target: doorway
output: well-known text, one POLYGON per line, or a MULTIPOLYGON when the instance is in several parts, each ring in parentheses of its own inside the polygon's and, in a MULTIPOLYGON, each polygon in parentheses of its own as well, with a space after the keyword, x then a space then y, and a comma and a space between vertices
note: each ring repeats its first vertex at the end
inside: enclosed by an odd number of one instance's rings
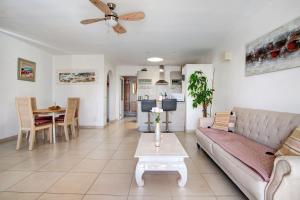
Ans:
POLYGON ((137 77, 135 76, 124 76, 124 89, 123 87, 124 95, 124 117, 136 117, 137 115, 137 77))

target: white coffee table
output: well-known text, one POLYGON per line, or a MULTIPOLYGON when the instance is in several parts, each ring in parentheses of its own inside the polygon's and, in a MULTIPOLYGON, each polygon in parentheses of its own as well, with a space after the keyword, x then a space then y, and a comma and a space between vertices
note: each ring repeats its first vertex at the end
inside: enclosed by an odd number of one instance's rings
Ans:
POLYGON ((177 171, 180 175, 180 179, 178 180, 178 184, 180 187, 184 187, 187 181, 187 168, 184 159, 189 157, 182 146, 177 137, 174 133, 163 133, 161 137, 161 142, 160 147, 155 147, 155 135, 152 133, 143 133, 140 137, 138 145, 136 150, 135 157, 139 159, 136 166, 135 177, 137 185, 141 187, 144 186, 144 181, 142 177, 145 171, 177 171))

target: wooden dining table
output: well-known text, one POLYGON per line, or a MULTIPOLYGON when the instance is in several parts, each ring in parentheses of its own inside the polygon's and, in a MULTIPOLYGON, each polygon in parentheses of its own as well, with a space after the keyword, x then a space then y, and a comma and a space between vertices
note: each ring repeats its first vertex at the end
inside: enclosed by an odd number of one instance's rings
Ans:
POLYGON ((43 109, 39 109, 33 110, 33 114, 38 115, 36 114, 46 115, 50 115, 51 113, 52 119, 52 123, 53 129, 52 127, 53 135, 52 133, 53 137, 53 142, 55 145, 56 141, 56 136, 55 119, 58 114, 60 114, 65 113, 66 109, 64 108, 56 109, 52 109, 47 108, 43 109))

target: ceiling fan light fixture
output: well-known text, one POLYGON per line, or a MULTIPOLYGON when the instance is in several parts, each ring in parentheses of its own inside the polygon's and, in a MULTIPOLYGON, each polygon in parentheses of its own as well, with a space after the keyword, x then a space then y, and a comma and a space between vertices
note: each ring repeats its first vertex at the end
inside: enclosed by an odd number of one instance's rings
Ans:
POLYGON ((165 59, 158 57, 151 57, 147 59, 149 62, 161 62, 165 59))
POLYGON ((117 25, 118 23, 118 21, 113 17, 109 17, 111 18, 106 19, 106 22, 109 26, 113 27, 117 25))

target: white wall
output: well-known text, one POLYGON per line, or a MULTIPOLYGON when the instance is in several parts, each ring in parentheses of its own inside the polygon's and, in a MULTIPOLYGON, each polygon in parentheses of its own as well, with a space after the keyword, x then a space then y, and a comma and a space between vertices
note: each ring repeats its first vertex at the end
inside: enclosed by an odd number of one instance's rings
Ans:
POLYGON ((300 67, 293 69, 260 75, 245 77, 244 73, 245 67, 245 45, 250 42, 292 20, 300 15, 300 1, 296 0, 291 0, 287 1, 272 1, 272 4, 262 12, 254 13, 249 20, 240 25, 225 39, 223 44, 216 50, 213 64, 216 69, 215 84, 216 93, 213 107, 215 111, 220 111, 229 110, 234 106, 238 106, 287 112, 300 113, 300 67), (222 56, 225 51, 232 52, 233 57, 232 61, 228 62, 223 61, 222 56))
POLYGON ((7 35, 0 33, 0 67, 1 71, 0 86, 0 92, 1 96, 0 101, 0 108, 1 112, 0 117, 0 139, 12 136, 17 134, 18 124, 16 113, 15 102, 15 96, 36 96, 38 107, 46 107, 50 105, 52 101, 52 55, 44 51, 30 45, 24 42, 7 35), (30 82, 17 80, 17 62, 19 57, 33 61, 36 63, 36 82, 30 82))
POLYGON ((106 84, 106 76, 104 72, 105 68, 104 64, 105 64, 103 55, 61 55, 59 56, 54 56, 53 63, 54 68, 53 72, 54 78, 53 84, 54 92, 54 101, 59 105, 65 106, 68 97, 80 97, 81 100, 80 105, 80 126, 104 126, 105 124, 104 112, 105 94, 104 95, 106 84), (56 79, 57 74, 57 70, 72 69, 80 69, 95 70, 97 74, 97 82, 92 84, 84 84, 70 85, 58 84, 56 79))
MULTIPOLYGON (((186 131, 191 131, 196 129, 199 121, 199 118, 203 116, 202 107, 194 108, 192 106, 192 101, 193 101, 192 97, 188 95, 188 89, 187 91, 188 85, 188 81, 191 74, 195 72, 200 70, 207 76, 208 82, 210 88, 212 87, 213 75, 213 66, 210 64, 189 64, 184 66, 183 71, 184 76, 185 74, 185 81, 183 81, 183 91, 185 95, 186 108, 185 127, 186 131)), ((209 114, 209 109, 208 112, 209 114)))

